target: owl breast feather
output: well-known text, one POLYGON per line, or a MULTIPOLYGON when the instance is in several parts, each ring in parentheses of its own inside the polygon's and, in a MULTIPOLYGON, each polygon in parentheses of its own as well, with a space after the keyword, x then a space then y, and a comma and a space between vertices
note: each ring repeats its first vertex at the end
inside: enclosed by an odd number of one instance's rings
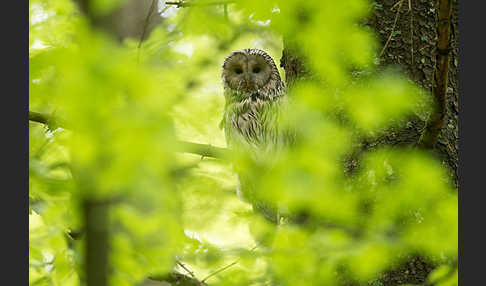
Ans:
POLYGON ((242 100, 227 104, 222 122, 228 146, 232 149, 244 149, 253 153, 265 153, 275 151, 279 148, 282 134, 279 134, 279 126, 280 108, 282 103, 280 98, 270 99, 265 100, 257 96, 249 96, 242 100))

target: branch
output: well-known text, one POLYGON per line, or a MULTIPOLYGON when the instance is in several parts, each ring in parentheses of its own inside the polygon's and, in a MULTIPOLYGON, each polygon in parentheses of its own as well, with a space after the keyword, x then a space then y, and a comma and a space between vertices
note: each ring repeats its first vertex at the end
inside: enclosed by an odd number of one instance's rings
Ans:
POLYGON ((225 270, 238 263, 239 262, 239 258, 237 261, 235 261, 228 265, 210 274, 201 281, 204 282, 211 277, 225 270))
MULTIPOLYGON (((150 19, 157 5, 156 4, 156 0, 152 0, 152 2, 147 15, 145 19, 144 25, 143 27, 142 34, 140 38, 138 46, 138 50, 140 50, 141 46, 146 34, 147 28, 150 22, 150 19)), ((165 11, 165 8, 164 9, 165 11)))
POLYGON ((184 141, 177 140, 177 151, 184 153, 190 153, 200 155, 204 157, 210 157, 224 160, 228 158, 229 154, 229 150, 226 148, 217 147, 207 144, 203 144, 184 141))
POLYGON ((199 2, 193 1, 188 2, 181 0, 179 1, 165 2, 166 5, 173 5, 177 7, 175 8, 181 8, 193 6, 208 6, 221 5, 225 5, 235 3, 235 1, 227 0, 229 1, 220 0, 222 1, 197 1, 199 2))
POLYGON ((192 278, 196 278, 193 272, 188 269, 182 262, 178 261, 176 263, 184 269, 192 278))
POLYGON ((401 5, 402 7, 403 0, 399 0, 391 9, 392 9, 397 5, 399 5, 397 10, 392 28, 389 36, 385 44, 380 53, 379 57, 381 57, 385 51, 388 46, 389 43, 393 36, 397 22, 399 17, 400 11, 401 5))
POLYGON ((169 285, 191 286, 204 286, 208 285, 204 282, 192 277, 187 276, 183 274, 177 272, 173 272, 163 275, 153 275, 149 277, 150 280, 164 282, 171 284, 169 285))
MULTIPOLYGON (((221 272, 229 268, 238 263, 241 259, 242 258, 238 258, 238 259, 231 263, 211 273, 200 281, 203 283, 208 279, 221 272)), ((255 245, 250 251, 251 252, 257 248, 258 246, 259 245, 255 245)))
POLYGON ((438 38, 436 46, 436 61, 433 93, 436 105, 434 110, 431 115, 422 134, 418 144, 421 147, 428 149, 432 149, 435 145, 438 139, 439 134, 444 124, 446 112, 447 99, 446 95, 448 80, 450 45, 451 30, 450 32, 451 23, 452 5, 452 0, 440 0, 439 5, 437 29, 438 38))
POLYGON ((44 116, 46 115, 37 112, 29 111, 29 120, 32 121, 38 122, 44 124, 48 125, 47 121, 47 117, 44 116))
POLYGON ((29 121, 37 122, 46 125, 49 129, 53 130, 60 126, 57 124, 60 123, 58 119, 43 113, 33 111, 29 111, 29 121))
MULTIPOLYGON (((229 157, 229 149, 225 148, 218 147, 207 144, 203 144, 184 141, 178 140, 176 146, 176 151, 183 153, 190 153, 198 155, 205 157, 210 157, 218 159, 225 160, 229 157)), ((57 125, 58 120, 52 116, 42 113, 31 111, 29 111, 29 120, 31 121, 40 123, 46 125, 51 129, 57 125)))

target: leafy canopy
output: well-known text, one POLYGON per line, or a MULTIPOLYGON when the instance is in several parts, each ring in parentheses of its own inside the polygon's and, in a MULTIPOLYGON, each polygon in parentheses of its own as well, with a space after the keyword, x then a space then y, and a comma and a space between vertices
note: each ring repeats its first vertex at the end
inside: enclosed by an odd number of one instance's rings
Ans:
MULTIPOLYGON (((31 285, 80 285, 84 279, 84 240, 73 240, 68 234, 84 227, 82 202, 88 200, 115 200, 109 207, 109 285, 135 285, 151 275, 163 274, 176 270, 187 274, 175 261, 182 261, 200 279, 237 259, 235 265, 207 279, 211 285, 263 285, 269 281, 276 285, 337 285, 344 280, 365 282, 377 279, 380 273, 397 265, 411 255, 420 255, 441 266, 429 276, 430 283, 457 285, 457 271, 452 267, 457 258, 457 195, 442 164, 428 155, 410 148, 376 148, 353 159, 362 138, 375 138, 387 131, 407 123, 407 116, 416 115, 424 119, 427 114, 426 93, 401 75, 390 71, 376 71, 376 41, 370 30, 358 24, 373 8, 366 0, 330 1, 290 1, 249 0, 228 4, 226 18, 223 6, 205 5, 164 9, 162 23, 154 29, 140 47, 137 39, 125 39, 119 44, 108 34, 92 27, 73 0, 29 0, 29 109, 62 118, 61 127, 49 129, 32 121, 29 126, 29 279, 31 285), (235 49, 253 47, 265 49, 278 62, 283 47, 282 36, 298 46, 316 80, 299 81, 289 90, 292 106, 288 124, 297 130, 298 144, 269 165, 265 163, 254 170, 254 184, 258 186, 260 199, 276 202, 289 213, 304 212, 313 219, 305 227, 283 222, 278 228, 252 212, 248 204, 239 200, 235 194, 236 180, 230 165, 223 161, 178 152, 178 139, 226 147, 223 134, 218 128, 224 105, 220 80, 220 66, 225 56, 235 49), (359 166, 348 172, 353 161, 359 166)), ((91 1, 91 10, 98 15, 107 15, 125 1, 91 1)))

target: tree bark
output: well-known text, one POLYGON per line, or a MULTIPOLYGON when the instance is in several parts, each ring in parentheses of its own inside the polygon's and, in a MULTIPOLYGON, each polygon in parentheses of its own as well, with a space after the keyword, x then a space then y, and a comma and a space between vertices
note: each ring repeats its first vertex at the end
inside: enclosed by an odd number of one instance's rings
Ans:
MULTIPOLYGON (((438 39, 437 31, 439 6, 438 1, 430 0, 404 0, 401 10, 397 11, 398 5, 391 9, 397 2, 396 0, 376 0, 375 10, 366 23, 374 29, 382 45, 386 42, 390 34, 395 17, 399 12, 399 17, 395 29, 395 33, 380 60, 380 66, 383 67, 392 65, 400 67, 413 81, 421 86, 429 93, 433 99, 435 79, 435 69, 438 53, 436 47, 438 39)), ((439 130, 437 143, 432 151, 443 163, 449 170, 452 180, 456 187, 458 182, 458 112, 459 114, 457 71, 458 62, 457 27, 457 1, 453 1, 450 43, 450 50, 447 85, 445 89, 446 102, 442 128, 439 130)), ((417 117, 412 122, 410 127, 393 136, 387 135, 377 141, 380 145, 417 144, 425 127, 425 122, 417 117)))
MULTIPOLYGON (((437 56, 436 44, 437 38, 438 12, 439 7, 437 1, 427 0, 375 0, 374 10, 369 18, 365 20, 365 25, 372 27, 376 33, 383 49, 380 61, 380 67, 391 66, 398 66, 416 83, 421 86, 433 96, 434 86, 434 75, 437 56)), ((457 188, 458 178, 458 99, 457 66, 458 62, 457 27, 457 2, 453 1, 452 16, 447 86, 445 88, 446 104, 444 110, 443 126, 438 133, 438 140, 432 151, 450 171, 451 181, 457 188)), ((428 275, 434 269, 434 265, 419 257, 410 257, 405 263, 393 269, 386 271, 379 279, 382 286, 399 285, 408 283, 415 284, 420 284, 425 282, 428 275)), ((426 123, 415 115, 411 122, 406 128, 388 133, 372 142, 364 142, 361 152, 382 146, 417 145, 426 123)), ((299 56, 297 49, 285 40, 281 61, 281 65, 285 70, 287 86, 291 87, 299 79, 313 76, 306 67, 305 61, 299 56)))
MULTIPOLYGON (((393 66, 399 67, 409 78, 429 92, 431 97, 434 90, 434 81, 437 53, 436 48, 438 16, 439 7, 437 1, 429 0, 376 0, 373 11, 369 18, 365 20, 365 25, 372 27, 375 31, 382 47, 389 41, 380 58, 380 67, 393 66), (399 1, 404 1, 401 6, 399 1)), ((444 123, 438 135, 438 140, 432 152, 437 156, 450 171, 453 184, 457 187, 458 179, 458 112, 459 114, 457 71, 458 62, 457 27, 457 2, 453 0, 450 45, 450 51, 446 92, 444 123)), ((364 142, 364 150, 387 145, 416 145, 425 127, 425 122, 417 116, 414 116, 410 125, 401 130, 395 130, 371 142, 364 142)), ((298 54, 297 49, 292 47, 289 41, 284 41, 284 48, 280 64, 285 70, 287 86, 292 86, 297 79, 312 77, 304 61, 298 54)))

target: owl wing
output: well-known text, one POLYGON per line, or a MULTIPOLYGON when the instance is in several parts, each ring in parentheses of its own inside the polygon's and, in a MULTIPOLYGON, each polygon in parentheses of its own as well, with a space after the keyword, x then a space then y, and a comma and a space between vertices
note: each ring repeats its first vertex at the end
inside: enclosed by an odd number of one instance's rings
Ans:
POLYGON ((287 101, 284 97, 268 101, 257 101, 233 103, 226 106, 224 115, 220 125, 225 134, 228 147, 233 150, 246 152, 249 156, 251 169, 246 165, 244 169, 237 165, 233 166, 238 178, 237 192, 240 198, 251 203, 255 211, 263 215, 266 219, 275 223, 278 222, 278 208, 273 204, 265 202, 258 198, 258 189, 255 183, 258 179, 257 177, 270 170, 272 165, 271 161, 279 157, 277 153, 290 145, 293 140, 292 132, 289 132, 284 126, 280 126, 282 117, 287 111, 287 101), (255 172, 255 168, 264 165, 262 172, 255 172))

